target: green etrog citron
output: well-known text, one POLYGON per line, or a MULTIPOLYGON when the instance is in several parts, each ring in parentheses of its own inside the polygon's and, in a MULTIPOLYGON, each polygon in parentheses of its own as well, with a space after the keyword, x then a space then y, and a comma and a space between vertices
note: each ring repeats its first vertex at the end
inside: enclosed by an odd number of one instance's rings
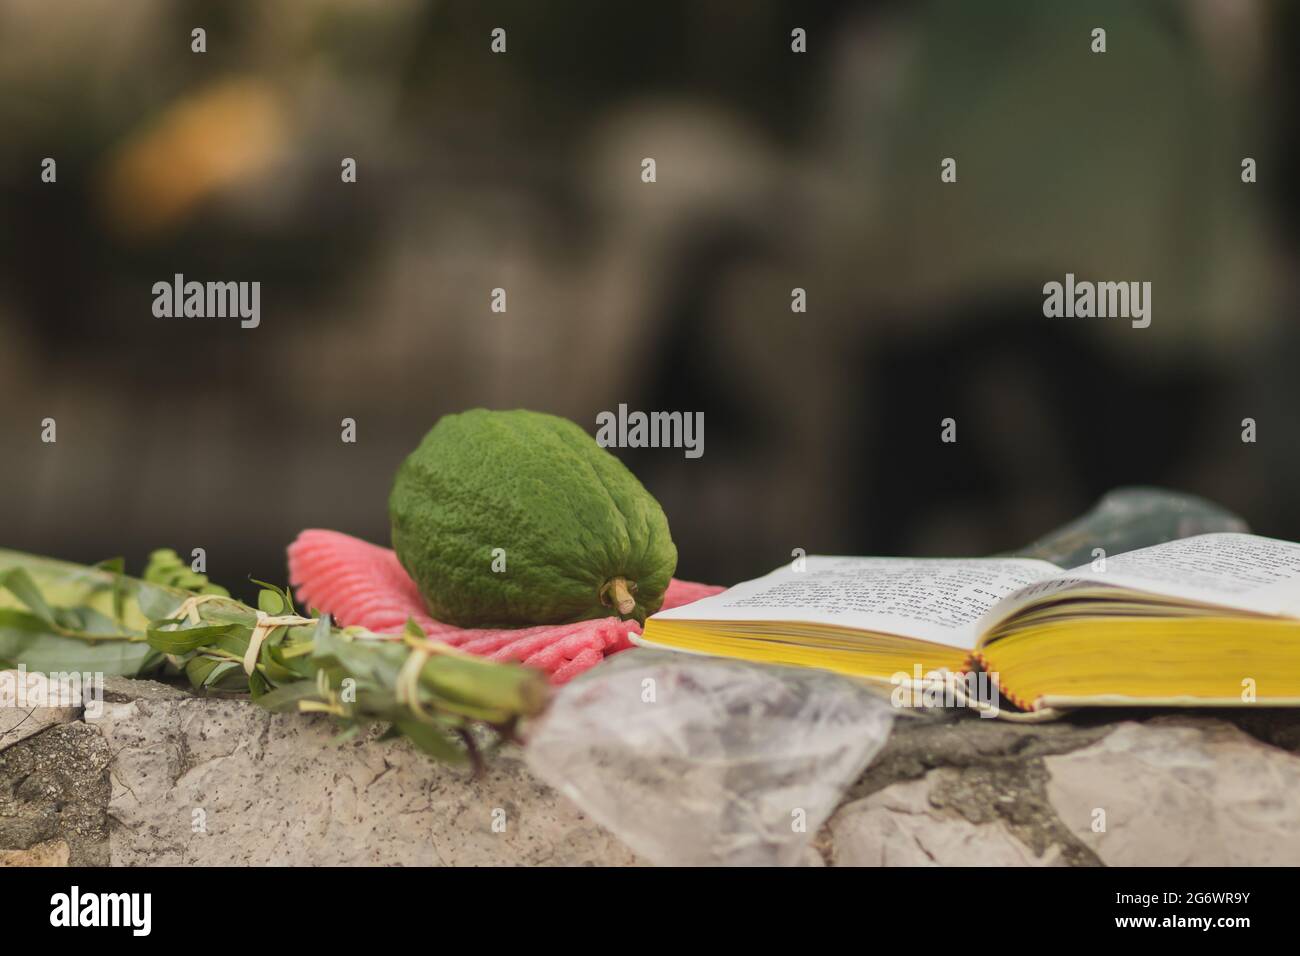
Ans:
POLYGON ((571 622, 616 614, 641 621, 660 607, 678 559, 663 509, 626 467, 571 420, 527 410, 497 411, 477 409, 441 418, 399 468, 389 502, 393 547, 436 619, 464 627, 507 627, 571 622))

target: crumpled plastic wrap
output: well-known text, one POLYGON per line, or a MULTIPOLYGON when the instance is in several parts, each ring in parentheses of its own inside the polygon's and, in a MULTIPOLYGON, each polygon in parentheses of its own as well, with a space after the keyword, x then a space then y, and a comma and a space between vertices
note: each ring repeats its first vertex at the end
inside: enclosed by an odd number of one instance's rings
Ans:
POLYGON ((793 865, 801 862, 810 840, 889 737, 894 711, 888 700, 845 677, 810 669, 778 667, 638 648, 608 660, 561 691, 527 742, 526 760, 536 774, 564 794, 646 860, 661 865, 793 865))

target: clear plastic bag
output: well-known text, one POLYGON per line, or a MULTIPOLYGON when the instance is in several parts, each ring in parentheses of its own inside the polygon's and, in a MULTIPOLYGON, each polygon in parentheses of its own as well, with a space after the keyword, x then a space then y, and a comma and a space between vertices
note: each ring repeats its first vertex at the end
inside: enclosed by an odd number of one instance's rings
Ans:
POLYGON ((525 752, 530 768, 648 861, 662 865, 792 865, 800 862, 812 837, 888 738, 894 714, 888 701, 847 678, 816 670, 770 666, 638 648, 618 655, 563 689, 533 732, 525 752))

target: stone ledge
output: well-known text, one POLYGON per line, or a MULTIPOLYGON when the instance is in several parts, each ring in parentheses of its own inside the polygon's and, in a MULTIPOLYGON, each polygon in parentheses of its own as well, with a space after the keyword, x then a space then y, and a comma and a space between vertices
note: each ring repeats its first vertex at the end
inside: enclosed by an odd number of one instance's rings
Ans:
POLYGON ((194 699, 142 700, 107 705, 95 728, 112 750, 110 854, 113 865, 339 865, 358 864, 447 865, 628 864, 633 856, 573 807, 528 774, 517 752, 501 752, 482 779, 472 780, 467 771, 438 766, 403 741, 354 740, 336 743, 337 730, 327 718, 270 714, 247 701, 194 699))
MULTIPOLYGON (((334 727, 326 718, 268 714, 247 701, 201 698, 149 681, 116 681, 107 692, 102 718, 52 723, 0 751, 0 849, 6 862, 88 865, 347 865, 629 865, 639 862, 618 840, 529 773, 516 749, 501 752, 481 779, 434 764, 402 741, 358 739, 336 744, 334 727)), ((1300 863, 1300 712, 1262 711, 1201 713, 1110 712, 1043 725, 1017 725, 952 711, 899 717, 890 740, 813 842, 821 862, 837 865, 1071 865, 1300 863)))
POLYGON ((54 725, 0 752, 0 850, 34 850, 38 845, 58 840, 67 843, 71 865, 102 866, 109 864, 109 767, 111 756, 108 744, 96 730, 82 721, 54 725))
POLYGON ((1157 711, 1095 712, 1048 724, 1016 724, 955 714, 932 714, 897 722, 890 740, 832 817, 820 846, 829 863, 841 865, 1241 865, 1300 864, 1300 799, 1299 712, 1263 709, 1256 711, 1177 712, 1157 711))

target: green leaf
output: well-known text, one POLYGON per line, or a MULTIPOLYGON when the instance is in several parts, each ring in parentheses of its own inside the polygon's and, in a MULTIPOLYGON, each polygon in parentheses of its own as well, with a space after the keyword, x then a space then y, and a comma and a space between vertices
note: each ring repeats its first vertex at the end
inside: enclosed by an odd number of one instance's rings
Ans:
POLYGON ((148 565, 143 574, 143 580, 149 583, 158 584, 202 594, 216 594, 229 598, 229 592, 220 586, 212 584, 205 574, 195 571, 173 549, 158 549, 151 553, 148 565))
POLYGON ((298 712, 297 703, 302 700, 320 700, 320 695, 314 681, 296 681, 278 687, 262 695, 258 701, 259 705, 274 712, 298 712))
POLYGON ((238 662, 217 660, 212 658, 197 657, 190 660, 185 667, 185 672, 193 687, 198 688, 223 686, 240 687, 244 685, 242 668, 238 662))
POLYGON ((63 636, 71 636, 90 641, 133 639, 143 637, 139 633, 122 627, 118 621, 92 607, 55 608, 54 613, 59 624, 67 633, 63 636))
POLYGON ((265 677, 274 684, 280 684, 301 679, 304 675, 298 671, 286 666, 279 654, 278 649, 268 641, 263 643, 259 657, 259 662, 262 666, 262 670, 265 677))
POLYGON ((420 684, 441 698, 477 708, 486 708, 529 715, 539 713, 548 696, 544 675, 533 669, 513 664, 501 664, 463 655, 434 655, 421 668, 420 684))
POLYGON ((28 572, 19 566, 0 572, 0 586, 8 590, 25 606, 49 625, 57 626, 54 613, 47 603, 28 572))
POLYGON ((113 605, 113 616, 119 624, 124 623, 124 616, 126 595, 125 564, 125 559, 121 556, 105 560, 94 565, 95 568, 107 571, 113 575, 112 593, 113 605))
POLYGON ((465 764, 469 758, 466 752, 445 733, 441 730, 413 719, 393 721, 402 733, 409 738, 416 747, 436 759, 452 764, 465 764))
POLYGON ((258 605, 259 609, 271 616, 276 616, 280 615, 285 611, 283 599, 279 593, 272 590, 264 589, 258 592, 258 605))
POLYGON ((122 640, 89 642, 50 633, 39 619, 31 615, 26 623, 11 616, 22 612, 0 611, 0 659, 23 663, 29 670, 47 672, 70 671, 102 672, 108 675, 134 676, 141 672, 155 652, 147 643, 122 640))
POLYGON ((291 594, 288 590, 266 582, 249 578, 252 582, 266 591, 270 591, 279 596, 281 601, 279 610, 272 611, 262 606, 262 597, 259 591, 259 607, 269 614, 295 614, 296 610, 291 594))
POLYGON ((230 687, 243 688, 247 681, 241 663, 230 661, 220 661, 203 682, 205 687, 230 687))
POLYGON ((179 655, 187 653, 216 642, 218 638, 231 635, 243 626, 235 624, 221 624, 217 625, 204 625, 175 630, 167 630, 151 627, 146 632, 149 645, 154 648, 165 653, 179 655))

